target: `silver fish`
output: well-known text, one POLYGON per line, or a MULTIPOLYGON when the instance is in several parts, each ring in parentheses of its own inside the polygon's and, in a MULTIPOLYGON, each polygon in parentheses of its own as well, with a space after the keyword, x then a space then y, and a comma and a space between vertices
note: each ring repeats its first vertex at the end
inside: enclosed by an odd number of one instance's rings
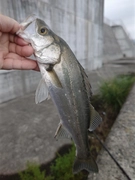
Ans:
POLYGON ((25 21, 21 24, 21 29, 16 33, 28 42, 30 42, 35 51, 34 53, 39 66, 42 78, 37 88, 35 98, 36 103, 39 103, 51 97, 58 111, 60 118, 60 122, 56 131, 55 136, 56 138, 63 137, 72 138, 76 146, 76 158, 73 167, 73 173, 77 173, 84 169, 90 172, 98 172, 98 168, 96 163, 93 159, 91 155, 88 140, 88 131, 94 131, 101 122, 101 118, 95 110, 91 104, 90 100, 91 96, 91 87, 86 74, 83 68, 77 60, 74 54, 70 48, 65 41, 54 33, 43 20, 36 18, 30 18, 25 21))

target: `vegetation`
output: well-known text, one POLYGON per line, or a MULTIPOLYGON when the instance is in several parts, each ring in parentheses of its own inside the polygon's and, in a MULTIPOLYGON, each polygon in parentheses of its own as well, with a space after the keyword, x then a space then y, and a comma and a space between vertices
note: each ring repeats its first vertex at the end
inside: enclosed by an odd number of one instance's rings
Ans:
POLYGON ((24 172, 20 172, 19 175, 21 180, 53 180, 53 176, 52 178, 51 176, 45 177, 45 171, 41 172, 39 167, 36 163, 32 163, 28 162, 27 164, 27 168, 24 172))
POLYGON ((103 103, 104 103, 105 107, 111 107, 113 111, 115 111, 119 112, 123 104, 124 103, 127 96, 133 84, 134 81, 135 83, 135 77, 131 75, 121 75, 115 78, 110 81, 103 82, 100 87, 99 90, 100 91, 99 96, 103 103))
POLYGON ((82 179, 84 176, 81 172, 75 175, 72 172, 72 167, 74 162, 75 156, 75 147, 73 144, 71 148, 69 151, 70 152, 64 155, 63 156, 59 155, 58 156, 55 161, 55 162, 51 167, 52 174, 54 175, 56 180, 58 179, 59 180, 82 180, 82 179))
MULTIPOLYGON (((135 81, 135 76, 131 75, 122 75, 115 78, 110 81, 104 82, 100 85, 99 91, 100 93, 92 98, 92 103, 96 110, 99 112, 103 119, 103 123, 97 128, 96 133, 99 137, 100 139, 105 140, 108 134, 110 129, 116 118, 132 86, 135 81)), ((54 163, 51 165, 50 169, 51 175, 47 177, 45 171, 41 171, 39 167, 35 164, 32 164, 28 163, 27 168, 28 169, 23 172, 19 173, 20 177, 21 180, 80 180, 87 179, 87 174, 83 175, 85 173, 81 172, 75 176, 72 172, 72 168, 75 156, 75 149, 74 144, 67 154, 64 154, 62 157, 59 153, 57 156, 54 163)), ((100 150, 101 146, 97 139, 90 135, 90 138, 89 136, 91 146, 90 148, 91 152, 95 158, 100 150)))
POLYGON ((74 161, 75 155, 75 148, 73 144, 72 146, 68 153, 67 153, 62 156, 59 154, 54 163, 50 168, 51 170, 51 176, 45 176, 45 171, 41 172, 40 168, 37 164, 33 163, 28 163, 27 165, 27 169, 23 172, 19 173, 20 177, 21 180, 82 180, 84 177, 83 173, 81 173, 81 172, 75 175, 72 172, 72 166, 74 161))

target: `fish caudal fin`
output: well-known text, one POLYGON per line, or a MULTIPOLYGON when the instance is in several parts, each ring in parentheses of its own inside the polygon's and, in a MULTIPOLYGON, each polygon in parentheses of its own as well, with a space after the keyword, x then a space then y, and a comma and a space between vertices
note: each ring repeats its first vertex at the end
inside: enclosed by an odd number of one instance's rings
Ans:
POLYGON ((97 173, 98 171, 98 167, 96 163, 91 156, 90 158, 86 159, 85 160, 76 158, 74 163, 73 170, 74 175, 75 174, 82 170, 84 170, 84 169, 88 171, 89 172, 93 172, 97 173))

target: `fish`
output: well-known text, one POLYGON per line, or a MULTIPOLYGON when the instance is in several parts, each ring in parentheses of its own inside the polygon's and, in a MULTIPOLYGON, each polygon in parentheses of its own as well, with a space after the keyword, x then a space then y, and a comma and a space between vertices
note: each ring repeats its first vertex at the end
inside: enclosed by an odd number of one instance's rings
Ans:
POLYGON ((39 103, 50 98, 51 98, 58 112, 60 120, 58 127, 55 134, 55 138, 57 139, 62 137, 72 139, 76 147, 76 155, 73 167, 73 173, 75 174, 85 169, 89 172, 98 172, 98 168, 97 164, 93 158, 90 151, 90 145, 88 139, 88 132, 94 131, 99 125, 102 121, 102 119, 98 113, 94 108, 91 103, 91 99, 92 93, 91 86, 89 82, 88 77, 84 69, 79 62, 67 43, 60 37, 53 32, 50 28, 45 22, 45 21, 37 17, 30 17, 21 24, 21 28, 16 34, 26 41, 30 43, 34 50, 34 54, 40 70, 42 78, 40 81, 35 94, 35 102, 39 103))

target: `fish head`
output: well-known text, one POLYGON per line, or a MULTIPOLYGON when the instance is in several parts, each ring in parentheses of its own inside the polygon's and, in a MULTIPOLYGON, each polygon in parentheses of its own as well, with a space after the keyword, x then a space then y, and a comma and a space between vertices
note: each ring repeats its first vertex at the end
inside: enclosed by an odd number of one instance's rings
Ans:
POLYGON ((20 29, 17 33, 17 35, 18 35, 26 41, 31 43, 34 49, 38 51, 43 48, 45 48, 51 44, 53 43, 54 39, 52 36, 52 33, 50 29, 46 23, 42 20, 38 18, 30 16, 30 17, 25 20, 25 21, 20 24, 21 28, 20 29))
POLYGON ((30 43, 32 46, 35 52, 36 53, 34 53, 37 59, 40 63, 53 64, 59 59, 60 54, 59 37, 56 35, 55 34, 44 21, 36 17, 30 17, 22 23, 20 24, 21 26, 20 30, 17 33, 17 35, 24 39, 25 41, 30 43))

